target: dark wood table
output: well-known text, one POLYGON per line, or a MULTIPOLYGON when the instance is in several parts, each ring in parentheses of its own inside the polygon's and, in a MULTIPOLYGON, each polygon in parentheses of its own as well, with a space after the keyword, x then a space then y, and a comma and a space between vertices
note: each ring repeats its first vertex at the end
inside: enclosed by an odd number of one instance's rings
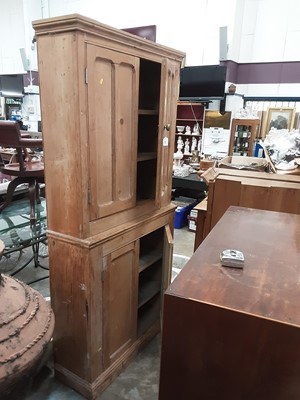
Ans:
POLYGON ((195 199, 200 201, 206 196, 206 192, 208 189, 206 182, 195 173, 193 173, 186 177, 178 177, 172 176, 172 200, 182 196, 195 199))
POLYGON ((230 207, 203 242, 165 293, 164 302, 159 400, 201 400, 300 400, 300 215, 237 207, 230 207), (228 248, 240 250, 245 254, 245 264, 242 270, 221 266, 219 256, 221 251, 228 248))
POLYGON ((173 176, 172 179, 172 188, 183 188, 196 190, 201 191, 205 191, 207 190, 207 186, 206 182, 195 173, 193 173, 186 177, 181 177, 173 176))

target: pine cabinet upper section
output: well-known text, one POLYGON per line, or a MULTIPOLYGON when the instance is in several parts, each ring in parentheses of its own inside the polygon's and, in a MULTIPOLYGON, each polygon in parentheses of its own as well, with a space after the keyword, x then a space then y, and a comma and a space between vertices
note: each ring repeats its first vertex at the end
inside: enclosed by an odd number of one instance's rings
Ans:
POLYGON ((157 44, 78 15, 71 15, 32 22, 37 39, 45 161, 46 191, 48 199, 48 226, 49 230, 81 238, 85 238, 131 221, 153 210, 170 205, 171 196, 172 162, 180 70, 184 53, 157 44))
POLYGON ((89 163, 88 167, 89 179, 89 186, 90 218, 94 220, 135 206, 135 187, 136 161, 132 155, 136 155, 137 120, 138 66, 138 58, 130 55, 123 54, 97 46, 87 44, 87 90, 88 112, 88 139, 89 143, 88 152, 89 163))

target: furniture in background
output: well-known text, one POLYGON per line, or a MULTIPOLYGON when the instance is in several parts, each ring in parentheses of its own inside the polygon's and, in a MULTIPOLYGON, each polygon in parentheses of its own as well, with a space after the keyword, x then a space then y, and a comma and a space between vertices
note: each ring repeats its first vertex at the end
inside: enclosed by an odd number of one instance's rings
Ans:
POLYGON ((2 162, 3 163, 16 163, 17 161, 17 155, 15 150, 14 150, 3 148, 0 149, 0 154, 2 162))
POLYGON ((172 180, 172 184, 173 188, 178 188, 189 189, 202 192, 207 190, 208 187, 206 182, 205 181, 205 180, 200 177, 195 173, 191 173, 189 176, 185 177, 173 176, 172 180))
POLYGON ((176 126, 183 127, 183 132, 180 132, 177 127, 176 131, 175 138, 174 154, 177 150, 177 140, 180 135, 184 141, 188 140, 189 144, 190 151, 192 147, 192 141, 195 137, 197 142, 197 148, 200 140, 200 144, 201 146, 203 124, 204 116, 204 104, 199 102, 179 101, 177 103, 177 107, 176 126), (190 129, 189 134, 186 127, 188 126, 190 129), (195 128, 197 131, 195 132, 195 128))
POLYGON ((35 209, 35 205, 36 201, 40 202, 39 195, 39 183, 44 182, 44 163, 41 161, 31 161, 27 151, 28 148, 39 148, 43 145, 42 139, 33 139, 25 137, 22 137, 18 123, 14 121, 0 121, 0 146, 15 149, 15 156, 13 162, 5 163, 1 158, 0 170, 3 174, 14 177, 9 184, 7 188, 7 194, 4 202, 0 207, 0 212, 2 212, 12 200, 16 187, 21 184, 28 183, 28 189, 31 209, 30 218, 31 223, 33 226, 36 220, 35 209))
POLYGON ((26 197, 12 201, 1 213, 0 218, 0 236, 5 246, 5 248, 0 263, 0 271, 18 277, 18 273, 26 267, 33 261, 35 268, 41 268, 47 271, 46 275, 40 278, 36 279, 29 278, 25 283, 30 284, 49 277, 48 267, 44 266, 40 263, 40 253, 46 253, 41 251, 41 247, 47 250, 47 231, 46 208, 46 200, 42 197, 40 204, 36 204, 36 221, 33 227, 30 222, 30 205, 26 197), (23 260, 22 257, 24 250, 30 246, 32 250, 32 256, 23 260))
POLYGON ((21 129, 21 134, 24 135, 26 134, 29 137, 41 139, 42 137, 42 132, 40 131, 32 131, 26 130, 28 131, 22 130, 21 129))
POLYGON ((282 400, 298 400, 300 396, 299 366, 300 348, 299 277, 300 270, 299 257, 300 215, 239 207, 230 207, 187 263, 182 271, 167 289, 164 300, 159 396, 159 400, 205 399, 282 400), (226 249, 235 249, 243 252, 245 258, 244 269, 239 269, 220 266, 220 253, 226 249))
POLYGON ((186 177, 172 176, 172 198, 181 196, 193 198, 198 199, 202 199, 205 195, 205 193, 208 187, 205 181, 199 177, 196 173, 192 173, 186 177))
POLYGON ((207 196, 193 208, 195 215, 196 213, 195 224, 196 228, 195 230, 194 251, 194 253, 204 239, 204 230, 205 222, 207 211, 207 196))
POLYGON ((211 168, 200 176, 206 180, 208 185, 207 210, 198 214, 199 218, 197 225, 195 237, 195 249, 208 234, 223 215, 229 206, 252 207, 250 208, 300 214, 300 176, 294 175, 285 175, 261 172, 220 168, 211 168), (205 218, 202 217, 205 212, 205 218))
POLYGON ((51 301, 56 318, 54 341, 55 370, 57 378, 91 399, 101 392, 149 340, 159 333, 163 293, 170 282, 171 275, 174 213, 175 207, 171 203, 172 169, 180 69, 184 54, 123 31, 115 29, 78 15, 70 15, 33 22, 37 40, 39 63, 39 70, 47 187, 47 213, 51 301), (65 103, 67 115, 61 110, 65 103))
POLYGON ((229 148, 229 155, 251 156, 253 155, 253 151, 255 139, 258 139, 259 135, 260 119, 233 119, 231 124, 231 128, 229 148))

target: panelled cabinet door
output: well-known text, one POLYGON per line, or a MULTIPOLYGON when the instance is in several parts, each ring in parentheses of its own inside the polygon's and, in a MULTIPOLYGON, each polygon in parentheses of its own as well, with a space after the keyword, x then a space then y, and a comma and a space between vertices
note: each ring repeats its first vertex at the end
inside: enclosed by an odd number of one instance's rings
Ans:
POLYGON ((124 353, 132 344, 136 337, 137 313, 137 279, 138 257, 138 246, 136 241, 120 249, 115 251, 104 258, 103 291, 103 316, 104 320, 103 327, 103 340, 104 368, 106 369, 124 353))
POLYGON ((170 61, 172 60, 165 59, 162 66, 161 93, 161 99, 160 104, 163 104, 163 109, 160 118, 160 125, 162 128, 162 138, 158 150, 160 153, 160 163, 158 170, 160 175, 158 180, 159 184, 159 192, 160 206, 164 206, 169 204, 171 200, 171 191, 170 182, 172 182, 173 154, 173 150, 175 138, 177 103, 179 87, 180 66, 178 62, 170 61))
POLYGON ((138 58, 93 45, 87 44, 87 70, 86 74, 87 88, 89 145, 89 188, 90 220, 98 219, 135 206, 136 198, 137 113, 138 85, 138 58))
POLYGON ((173 236, 169 225, 165 225, 164 236, 164 250, 163 255, 164 253, 163 260, 164 270, 164 274, 162 278, 163 280, 163 291, 165 291, 170 284, 171 282, 172 271, 173 249, 174 242, 173 240, 173 236))

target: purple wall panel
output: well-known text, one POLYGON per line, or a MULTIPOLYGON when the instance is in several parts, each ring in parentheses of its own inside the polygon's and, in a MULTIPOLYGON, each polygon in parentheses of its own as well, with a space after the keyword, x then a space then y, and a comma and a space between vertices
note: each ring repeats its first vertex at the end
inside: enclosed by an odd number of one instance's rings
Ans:
POLYGON ((226 77, 226 81, 229 82, 234 82, 236 83, 237 72, 238 70, 238 65, 237 63, 230 60, 226 61, 222 61, 221 60, 220 65, 223 65, 227 66, 226 77))
MULTIPOLYGON (((39 76, 38 71, 31 71, 32 84, 38 86, 39 84, 39 76)), ((30 82, 30 76, 29 72, 26 72, 23 76, 23 81, 24 87, 25 87, 29 86, 30 82)))
POLYGON ((240 64, 238 68, 237 83, 242 84, 250 83, 254 84, 271 83, 280 83, 281 79, 281 65, 275 64, 240 64))
POLYGON ((151 25, 147 26, 143 26, 139 27, 127 28, 122 29, 122 30, 130 33, 144 38, 150 40, 154 42, 156 42, 156 25, 151 25))
POLYGON ((300 62, 291 62, 289 63, 283 63, 282 66, 282 76, 286 79, 283 81, 282 79, 282 83, 299 83, 300 81, 300 62))
POLYGON ((227 65, 227 81, 239 84, 268 84, 291 83, 300 83, 300 62, 253 63, 247 63, 239 64, 230 60, 221 63, 227 65))

